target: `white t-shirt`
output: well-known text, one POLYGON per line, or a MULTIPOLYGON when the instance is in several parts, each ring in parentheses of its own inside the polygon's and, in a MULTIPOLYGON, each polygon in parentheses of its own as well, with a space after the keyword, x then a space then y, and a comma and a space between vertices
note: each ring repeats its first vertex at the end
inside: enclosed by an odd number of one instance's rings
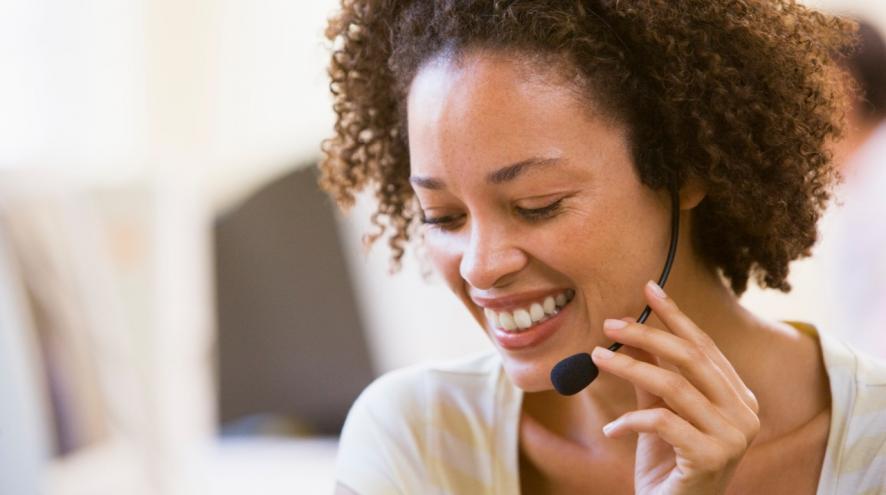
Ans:
MULTIPOLYGON (((508 378, 495 351, 447 363, 415 366, 387 373, 368 386, 353 405, 342 432, 336 466, 336 480, 361 495, 402 495, 468 494, 515 495, 520 493, 518 465, 518 429, 521 410, 522 392, 508 378)), ((817 495, 886 494, 886 363, 860 353, 832 336, 820 334, 810 325, 793 323, 797 328, 819 337, 832 395, 830 432, 818 487, 817 495)))

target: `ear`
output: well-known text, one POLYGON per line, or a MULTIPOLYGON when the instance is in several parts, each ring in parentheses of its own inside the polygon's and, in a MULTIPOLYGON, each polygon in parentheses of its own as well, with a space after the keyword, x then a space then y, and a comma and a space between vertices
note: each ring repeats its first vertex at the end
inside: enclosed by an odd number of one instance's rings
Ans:
POLYGON ((703 200, 706 195, 706 189, 701 180, 694 176, 690 176, 684 184, 679 193, 680 199, 680 206, 681 210, 689 210, 694 208, 703 200))

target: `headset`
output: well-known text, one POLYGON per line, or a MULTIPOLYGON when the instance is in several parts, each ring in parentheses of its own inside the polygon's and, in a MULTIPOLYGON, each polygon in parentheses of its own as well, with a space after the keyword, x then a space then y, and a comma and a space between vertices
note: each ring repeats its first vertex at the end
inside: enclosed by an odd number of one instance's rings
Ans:
MULTIPOLYGON (((591 384, 599 374, 599 370, 588 353, 578 353, 561 360, 552 370, 550 375, 553 386, 560 394, 568 396, 576 394, 591 384)), ((668 278, 676 254, 676 250, 679 233, 679 195, 677 187, 671 186, 672 215, 670 244, 668 254, 660 277, 657 284, 663 288, 668 278)), ((651 313, 651 309, 647 304, 637 322, 643 324, 651 313)), ((622 343, 614 342, 608 349, 614 352, 622 347, 622 343)))

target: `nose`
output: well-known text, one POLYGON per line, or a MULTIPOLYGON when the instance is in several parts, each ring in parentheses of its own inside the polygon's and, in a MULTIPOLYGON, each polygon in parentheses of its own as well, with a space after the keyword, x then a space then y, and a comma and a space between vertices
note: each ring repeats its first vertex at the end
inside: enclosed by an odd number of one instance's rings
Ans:
POLYGON ((462 254, 459 267, 462 278, 475 288, 483 290, 505 286, 513 276, 525 267, 528 261, 527 255, 517 244, 513 242, 508 227, 501 225, 483 225, 475 223, 472 227, 467 247, 462 254))

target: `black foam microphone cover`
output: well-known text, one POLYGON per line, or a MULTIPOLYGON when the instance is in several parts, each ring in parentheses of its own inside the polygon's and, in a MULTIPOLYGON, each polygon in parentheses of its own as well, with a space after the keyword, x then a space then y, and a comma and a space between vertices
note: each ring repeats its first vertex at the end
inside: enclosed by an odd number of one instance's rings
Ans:
POLYGON ((563 395, 573 395, 584 389, 597 377, 599 372, 589 353, 580 353, 571 356, 560 361, 551 371, 551 380, 553 385, 558 392, 563 395))

